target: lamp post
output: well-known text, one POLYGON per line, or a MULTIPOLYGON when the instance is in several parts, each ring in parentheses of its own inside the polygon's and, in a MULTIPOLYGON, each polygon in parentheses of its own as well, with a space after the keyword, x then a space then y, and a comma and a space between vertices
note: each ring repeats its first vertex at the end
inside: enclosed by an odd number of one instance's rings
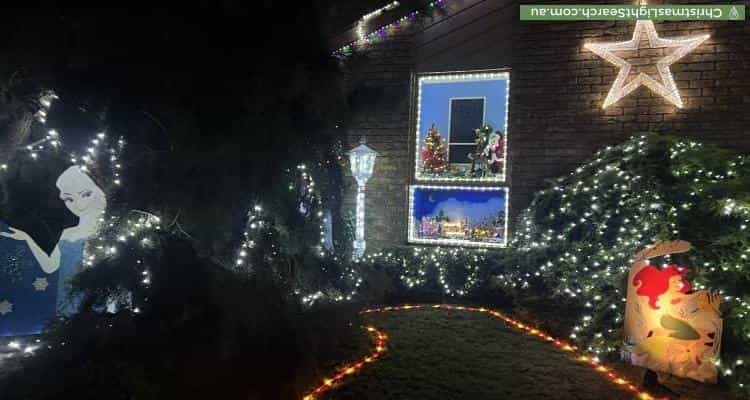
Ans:
POLYGON ((365 145, 365 140, 363 137, 360 141, 360 145, 351 150, 349 153, 352 174, 356 180, 358 185, 356 200, 356 222, 355 239, 353 243, 353 258, 357 259, 362 257, 364 253, 366 244, 364 239, 365 217, 365 186, 372 174, 375 160, 377 156, 377 152, 365 145))

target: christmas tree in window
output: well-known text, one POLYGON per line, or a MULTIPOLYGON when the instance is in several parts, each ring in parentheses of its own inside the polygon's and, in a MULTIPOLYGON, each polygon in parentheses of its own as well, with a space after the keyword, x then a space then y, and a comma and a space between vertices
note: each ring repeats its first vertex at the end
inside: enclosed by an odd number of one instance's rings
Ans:
POLYGON ((445 172, 448 166, 446 149, 441 136, 434 124, 428 130, 421 153, 422 167, 422 172, 436 174, 445 172))

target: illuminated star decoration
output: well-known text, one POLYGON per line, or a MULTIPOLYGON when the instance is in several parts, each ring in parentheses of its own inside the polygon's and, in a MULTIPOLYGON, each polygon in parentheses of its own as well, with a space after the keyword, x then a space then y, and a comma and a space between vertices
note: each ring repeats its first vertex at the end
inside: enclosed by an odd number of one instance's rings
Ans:
POLYGON ((7 300, 3 300, 0 304, 0 315, 5 315, 11 313, 13 310, 13 304, 7 300))
POLYGON ((584 47, 616 66, 621 68, 606 98, 602 107, 606 108, 632 92, 642 85, 647 87, 681 109, 683 104, 669 67, 693 50, 710 37, 710 35, 704 35, 667 39, 659 37, 651 20, 637 20, 632 39, 623 42, 601 43, 587 43, 584 47), (671 54, 665 56, 656 63, 656 67, 662 82, 659 81, 641 71, 633 80, 625 84, 633 65, 613 53, 617 51, 626 51, 639 50, 641 46, 641 38, 644 33, 648 37, 648 49, 676 48, 671 54))
POLYGON ((49 285, 49 284, 46 278, 36 278, 32 284, 35 290, 38 291, 42 291, 46 290, 49 285))

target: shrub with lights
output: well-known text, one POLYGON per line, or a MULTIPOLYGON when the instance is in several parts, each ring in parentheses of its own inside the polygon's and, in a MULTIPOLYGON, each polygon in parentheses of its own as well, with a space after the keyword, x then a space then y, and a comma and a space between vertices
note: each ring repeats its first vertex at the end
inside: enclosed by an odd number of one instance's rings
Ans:
POLYGON ((360 299, 365 301, 422 300, 454 301, 461 298, 482 302, 511 300, 538 317, 555 319, 551 325, 569 335, 571 341, 596 359, 617 359, 622 348, 627 274, 633 258, 643 248, 659 240, 682 239, 694 244, 691 252, 650 261, 657 264, 677 263, 693 270, 689 276, 694 288, 715 290, 721 293, 724 330, 722 358, 718 363, 724 379, 744 393, 750 374, 743 365, 750 352, 750 324, 746 319, 750 304, 750 276, 745 268, 750 252, 750 159, 716 147, 665 135, 650 134, 632 138, 623 144, 599 151, 594 159, 564 177, 554 180, 548 188, 538 193, 531 204, 518 219, 515 236, 508 249, 497 251, 427 247, 395 247, 367 255, 355 263, 355 272, 365 277, 360 299))
POLYGON ((674 262, 692 269, 690 278, 696 289, 712 289, 720 292, 723 300, 724 338, 720 367, 725 379, 744 392, 750 374, 744 366, 744 359, 750 355, 750 324, 746 318, 750 303, 750 276, 746 268, 750 247, 750 196, 750 159, 716 147, 674 137, 651 134, 633 138, 621 145, 604 149, 596 154, 596 158, 565 177, 555 180, 550 187, 538 193, 519 219, 514 240, 500 263, 490 267, 493 278, 507 293, 520 299, 539 295, 557 299, 556 313, 566 320, 571 340, 598 358, 617 358, 621 345, 628 269, 633 257, 646 246, 658 240, 682 239, 693 243, 693 251, 656 262, 674 262))
MULTIPOLYGON (((350 261, 351 230, 339 212, 342 183, 340 150, 286 170, 286 181, 268 190, 249 205, 242 240, 229 270, 196 252, 194 242, 175 223, 177 217, 162 219, 150 213, 113 208, 102 219, 102 230, 87 244, 85 263, 92 268, 77 276, 74 292, 83 297, 82 313, 56 321, 41 344, 51 351, 31 361, 32 368, 0 384, 0 390, 13 387, 16 398, 33 398, 29 390, 49 369, 74 359, 101 372, 96 383, 109 382, 113 397, 122 392, 153 395, 185 391, 184 377, 199 383, 197 375, 206 365, 175 366, 186 356, 180 351, 191 348, 197 362, 221 362, 261 381, 291 381, 294 377, 281 375, 287 361, 299 369, 314 370, 313 355, 301 361, 295 352, 317 341, 298 337, 301 327, 314 326, 308 319, 327 303, 426 300, 509 298, 534 310, 533 298, 554 301, 558 329, 568 329, 569 340, 596 360, 617 358, 621 347, 628 269, 635 254, 657 240, 683 239, 693 244, 693 251, 654 263, 674 262, 690 268, 695 289, 717 289, 722 295, 724 334, 720 370, 724 378, 745 394, 750 374, 744 364, 750 352, 750 323, 746 319, 750 304, 750 276, 745 268, 750 251, 750 159, 709 145, 651 133, 598 152, 593 160, 539 192, 517 222, 513 240, 504 251, 430 247, 395 247, 350 261), (278 362, 254 367, 229 353, 278 362), (284 349, 266 354, 262 344, 275 341, 284 349), (126 378, 108 371, 127 370, 126 378), (154 353, 166 354, 158 360, 151 360, 154 353), (223 336, 214 337, 218 325, 223 336)), ((64 159, 94 172, 112 176, 112 189, 120 187, 120 154, 125 142, 103 134, 94 136, 84 154, 64 159)), ((50 129, 22 153, 24 163, 35 163, 49 149, 61 163, 61 137, 50 129)), ((80 369, 44 389, 66 391, 72 382, 84 389, 91 383, 85 369, 80 369)), ((216 375, 203 380, 201 390, 215 391, 223 381, 216 375)), ((220 392, 232 397, 243 394, 238 387, 227 387, 220 392)), ((19 172, 21 165, 2 166, 5 175, 19 172)), ((41 111, 47 110, 52 99, 43 98, 41 111)), ((54 397, 63 392, 37 393, 54 397)), ((550 313, 538 307, 537 316, 550 313)), ((37 114, 38 122, 44 123, 45 115, 37 114)))
MULTIPOLYGON (((113 397, 161 398, 166 397, 213 398, 217 395, 227 397, 292 398, 305 389, 324 358, 340 359, 336 342, 360 333, 348 324, 354 312, 344 303, 335 309, 323 306, 303 311, 301 304, 312 304, 323 295, 338 300, 350 299, 358 281, 341 272, 332 243, 351 243, 326 227, 341 215, 335 211, 341 188, 336 178, 340 172, 334 161, 314 161, 286 170, 287 181, 260 193, 249 209, 244 237, 231 269, 217 256, 201 254, 200 245, 178 224, 179 208, 169 204, 159 204, 159 214, 131 209, 120 197, 134 198, 138 187, 132 178, 133 154, 122 155, 126 141, 110 133, 93 133, 82 150, 65 145, 65 134, 44 127, 53 98, 43 94, 31 143, 15 152, 11 163, 0 165, 0 182, 23 178, 41 175, 72 163, 101 181, 110 201, 106 212, 99 220, 99 230, 86 244, 83 262, 85 269, 73 279, 71 295, 81 300, 79 313, 54 319, 40 337, 11 339, 0 345, 13 351, 1 360, 0 392, 7 399, 61 398, 70 393, 92 393, 96 398, 113 397), (124 193, 121 179, 127 179, 128 193, 124 193)), ((24 214, 24 197, 9 189, 2 217, 24 214)), ((309 159, 324 159, 316 153, 309 159)), ((154 197, 153 192, 144 192, 144 196, 154 197)))

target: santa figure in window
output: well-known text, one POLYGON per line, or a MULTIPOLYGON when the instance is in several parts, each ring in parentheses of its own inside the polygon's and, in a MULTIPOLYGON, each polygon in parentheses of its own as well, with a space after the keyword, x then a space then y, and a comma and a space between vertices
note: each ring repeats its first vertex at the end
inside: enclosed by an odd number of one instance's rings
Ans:
POLYGON ((491 173, 497 174, 503 171, 504 165, 505 149, 504 134, 500 131, 496 131, 491 134, 489 138, 483 154, 485 158, 491 173))

